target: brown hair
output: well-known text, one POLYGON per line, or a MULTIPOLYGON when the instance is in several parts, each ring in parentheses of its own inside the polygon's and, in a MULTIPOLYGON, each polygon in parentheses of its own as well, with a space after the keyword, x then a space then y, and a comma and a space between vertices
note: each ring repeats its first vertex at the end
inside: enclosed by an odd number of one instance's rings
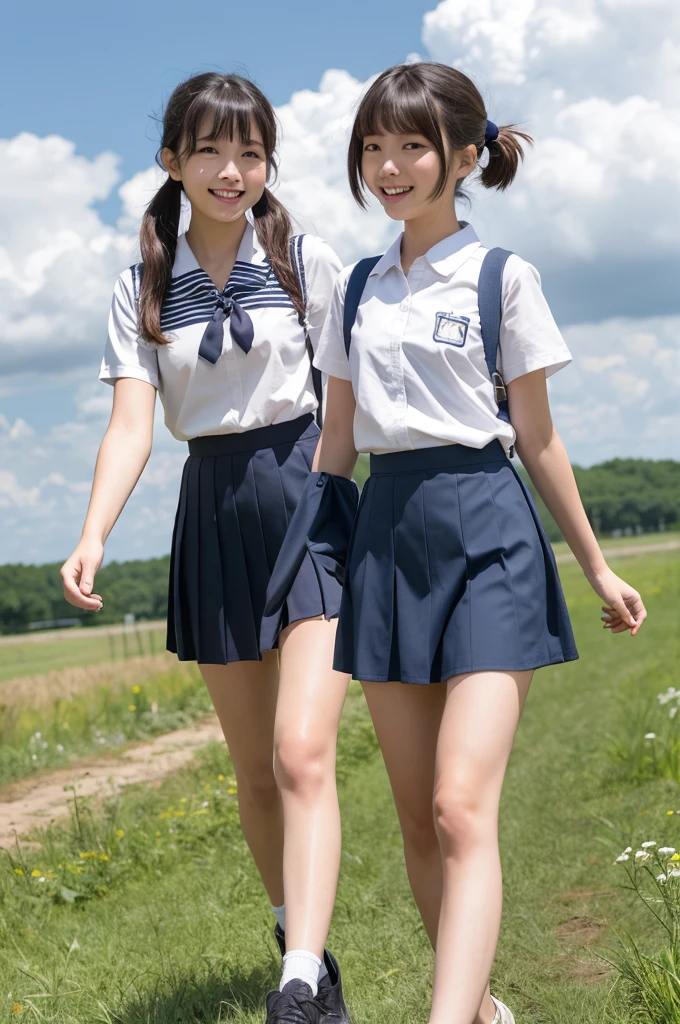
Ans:
MULTIPOLYGON (((162 139, 156 159, 161 167, 161 151, 166 147, 182 159, 195 150, 197 133, 204 118, 212 118, 211 140, 237 137, 245 143, 250 137, 253 122, 261 133, 267 161, 268 175, 276 174, 277 123, 273 108, 262 92, 251 82, 237 75, 209 72, 190 77, 174 89, 166 108, 162 123, 162 139)), ((171 277, 176 250, 181 207, 182 184, 169 176, 147 207, 140 230, 140 245, 144 269, 139 299, 138 317, 140 334, 144 339, 162 344, 168 343, 161 330, 161 309, 171 277)), ((252 210, 257 235, 283 288, 289 295, 300 319, 305 313, 299 280, 291 263, 289 241, 292 229, 290 217, 284 207, 267 188, 252 210)))
POLYGON ((361 101, 353 126, 348 155, 348 174, 352 193, 359 206, 366 207, 365 185, 362 173, 363 138, 377 134, 418 134, 427 138, 439 156, 441 169, 438 181, 431 198, 440 198, 445 188, 450 168, 444 141, 445 136, 453 152, 474 144, 480 157, 486 144, 489 151, 489 162, 480 175, 484 187, 504 190, 510 185, 524 156, 523 143, 532 144, 532 138, 512 125, 501 126, 497 139, 486 141, 487 115, 483 99, 471 79, 458 70, 437 62, 420 62, 392 67, 381 74, 371 86, 361 101))

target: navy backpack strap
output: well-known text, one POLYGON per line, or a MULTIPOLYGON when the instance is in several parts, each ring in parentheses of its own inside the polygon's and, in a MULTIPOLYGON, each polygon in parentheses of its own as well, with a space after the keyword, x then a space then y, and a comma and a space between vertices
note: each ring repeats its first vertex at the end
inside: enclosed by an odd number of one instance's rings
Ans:
POLYGON ((133 293, 135 304, 138 305, 141 288, 142 278, 144 265, 140 261, 140 263, 133 265, 130 269, 132 277, 133 289, 133 293))
POLYGON ((498 417, 510 423, 506 389, 501 373, 497 370, 497 361, 500 338, 500 330, 502 311, 502 296, 503 274, 506 262, 512 253, 500 248, 494 248, 488 251, 482 262, 478 284, 478 300, 481 330, 485 358, 490 378, 495 388, 495 397, 498 407, 498 417))
POLYGON ((316 422, 318 426, 322 428, 323 404, 323 383, 321 371, 314 366, 314 352, 309 332, 309 323, 307 318, 308 296, 306 276, 302 254, 302 248, 304 235, 301 234, 290 238, 290 252, 291 262, 299 280, 305 312, 304 318, 300 318, 300 323, 304 330, 306 350, 310 361, 313 387, 317 402, 316 422))
POLYGON ((369 275, 382 256, 378 255, 360 260, 353 269, 348 280, 345 297, 343 319, 343 331, 346 353, 349 358, 351 343, 351 334, 356 318, 358 309, 369 275))

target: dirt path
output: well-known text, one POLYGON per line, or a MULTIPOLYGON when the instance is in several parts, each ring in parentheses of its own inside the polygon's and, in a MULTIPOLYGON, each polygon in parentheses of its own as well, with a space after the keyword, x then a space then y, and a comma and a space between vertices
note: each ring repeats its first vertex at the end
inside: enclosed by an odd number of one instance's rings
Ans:
MULTIPOLYGON (((630 557, 647 554, 671 551, 680 549, 680 539, 661 542, 653 542, 635 545, 635 544, 616 546, 603 545, 602 550, 606 558, 613 560, 620 557, 630 557)), ((556 558, 557 564, 576 560, 571 552, 557 554, 556 558)))
POLYGON ((74 787, 78 797, 109 795, 128 785, 143 782, 158 783, 168 774, 190 761, 196 750, 211 741, 221 740, 222 733, 216 719, 211 717, 193 727, 177 731, 127 749, 114 757, 87 760, 47 775, 20 781, 0 791, 0 847, 11 848, 17 837, 25 836, 35 826, 46 826, 49 822, 66 816, 73 797, 70 787, 74 787))

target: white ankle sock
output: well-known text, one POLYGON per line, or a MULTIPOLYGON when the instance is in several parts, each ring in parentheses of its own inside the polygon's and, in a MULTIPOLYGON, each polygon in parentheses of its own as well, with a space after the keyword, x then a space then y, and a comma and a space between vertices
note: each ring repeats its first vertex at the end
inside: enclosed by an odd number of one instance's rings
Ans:
POLYGON ((286 953, 283 959, 283 972, 279 988, 281 992, 286 984, 293 980, 299 980, 306 983, 312 991, 312 995, 316 996, 318 991, 319 969, 322 965, 321 960, 310 952, 303 950, 294 950, 286 953))
POLYGON ((278 907, 272 905, 272 911, 274 915, 281 930, 285 932, 285 904, 278 907))

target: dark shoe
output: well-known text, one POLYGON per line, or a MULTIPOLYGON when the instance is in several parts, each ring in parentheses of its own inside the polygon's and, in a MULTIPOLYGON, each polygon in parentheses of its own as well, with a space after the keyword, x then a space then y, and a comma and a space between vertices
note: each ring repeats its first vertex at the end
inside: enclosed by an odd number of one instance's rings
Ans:
POLYGON ((324 961, 328 974, 320 983, 317 998, 323 1006, 327 1015, 323 1018, 324 1024, 351 1024, 351 1019, 343 996, 341 974, 338 962, 332 954, 324 950, 324 961))
POLYGON ((266 1024, 322 1024, 327 1018, 325 1007, 318 998, 313 998, 311 988, 304 982, 296 979, 287 983, 282 992, 276 990, 269 993, 266 1000, 267 1011, 266 1024))
POLYGON ((286 949, 285 946, 285 934, 283 930, 277 921, 274 930, 274 936, 277 943, 279 947, 282 958, 285 954, 286 949))

